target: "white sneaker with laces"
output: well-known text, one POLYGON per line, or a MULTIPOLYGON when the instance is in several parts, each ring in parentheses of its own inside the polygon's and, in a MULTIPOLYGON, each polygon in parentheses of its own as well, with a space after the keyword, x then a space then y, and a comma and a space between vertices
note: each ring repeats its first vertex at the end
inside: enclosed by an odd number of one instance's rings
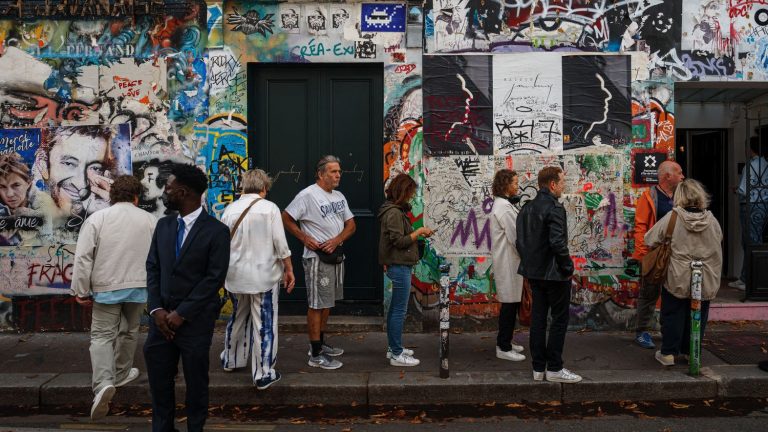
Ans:
POLYGON ((533 377, 534 381, 543 381, 545 376, 545 372, 541 372, 533 371, 533 377))
POLYGON ((115 387, 121 387, 125 385, 138 378, 140 374, 140 372, 138 368, 131 368, 127 376, 121 381, 119 383, 115 384, 115 387))
MULTIPOLYGON (((414 352, 413 350, 407 348, 403 348, 403 349, 402 353, 407 355, 413 357, 415 353, 414 352)), ((386 356, 387 359, 391 359, 393 355, 392 356, 392 352, 388 347, 387 351, 386 356)))
POLYGON ((520 353, 524 351, 524 347, 513 342, 511 344, 513 352, 514 351, 520 353))
POLYGON ((403 352, 398 356, 392 356, 390 359, 390 365, 394 366, 409 367, 416 366, 421 363, 419 360, 411 356, 407 355, 403 352))
POLYGON ((547 371, 546 376, 547 381, 553 382, 570 383, 576 383, 581 381, 582 377, 572 372, 565 368, 564 368, 559 371, 555 372, 547 371))
POLYGON ((116 391, 115 385, 106 385, 96 394, 93 403, 90 414, 91 420, 97 420, 106 416, 109 411, 109 404, 116 391))
POLYGON ((509 351, 502 351, 497 345, 496 350, 496 357, 500 359, 512 361, 522 361, 526 359, 526 357, 513 349, 509 351))

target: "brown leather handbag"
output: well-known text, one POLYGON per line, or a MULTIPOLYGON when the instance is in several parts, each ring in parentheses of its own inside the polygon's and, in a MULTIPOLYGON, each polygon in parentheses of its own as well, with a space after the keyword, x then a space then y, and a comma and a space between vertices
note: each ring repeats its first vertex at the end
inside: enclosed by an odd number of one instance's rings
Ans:
POLYGON ((523 289, 520 306, 518 310, 518 319, 520 324, 526 326, 530 326, 532 311, 532 292, 529 281, 525 277, 523 284, 523 289))
POLYGON ((665 282, 671 256, 671 241, 677 218, 677 213, 673 210, 663 240, 652 248, 649 251, 642 259, 642 275, 644 282, 652 284, 660 284, 665 282))

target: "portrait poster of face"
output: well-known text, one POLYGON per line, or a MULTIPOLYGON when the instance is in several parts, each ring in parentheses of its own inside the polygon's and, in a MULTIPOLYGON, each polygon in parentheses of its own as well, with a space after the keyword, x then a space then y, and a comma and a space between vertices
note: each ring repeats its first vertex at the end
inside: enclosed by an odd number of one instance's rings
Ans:
POLYGON ((41 140, 41 129, 5 129, 0 131, 0 246, 33 246, 40 245, 40 233, 45 223, 43 202, 33 188, 32 171, 35 155, 41 140))
POLYGON ((97 211, 110 206, 109 193, 112 182, 118 176, 132 174, 130 126, 126 124, 107 126, 88 126, 62 127, 42 129, 40 143, 35 153, 32 168, 34 194, 45 203, 43 211, 47 220, 50 238, 47 242, 68 243, 76 243, 77 234, 86 218, 97 211))

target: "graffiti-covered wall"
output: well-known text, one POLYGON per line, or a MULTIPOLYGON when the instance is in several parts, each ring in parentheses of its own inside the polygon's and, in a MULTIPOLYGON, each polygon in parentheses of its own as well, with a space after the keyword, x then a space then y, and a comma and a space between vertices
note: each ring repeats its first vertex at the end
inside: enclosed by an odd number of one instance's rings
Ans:
POLYGON ((218 217, 238 193, 240 175, 248 168, 247 121, 247 62, 374 62, 383 64, 386 118, 382 139, 385 167, 382 182, 393 172, 406 171, 418 177, 421 171, 421 32, 416 32, 408 49, 405 28, 423 23, 420 5, 411 9, 401 2, 305 2, 285 3, 242 0, 220 2, 125 0, 100 2, 72 1, 59 4, 39 1, 0 2, 0 130, 0 326, 36 331, 87 328, 89 314, 68 298, 75 245, 80 224, 95 211, 108 205, 109 181, 119 174, 134 173, 146 188, 139 206, 159 217, 165 214, 162 197, 171 162, 194 163, 207 172, 210 186, 205 198, 207 210, 218 217))
POLYGON ((674 82, 694 80, 767 80, 768 66, 768 0, 431 0, 424 4, 389 1, 273 1, 126 0, 0 1, 0 326, 32 330, 83 329, 90 315, 67 297, 78 230, 85 217, 108 204, 109 181, 117 175, 132 172, 146 188, 139 205, 159 217, 166 213, 161 198, 171 162, 195 163, 210 176, 205 206, 217 217, 237 196, 242 172, 248 168, 248 96, 247 63, 380 63, 384 72, 383 186, 394 173, 407 172, 420 184, 410 215, 413 225, 438 228, 422 261, 414 268, 411 317, 420 322, 436 322, 439 255, 453 261, 452 316, 485 319, 497 316, 489 224, 491 178, 499 167, 517 169, 524 203, 536 196, 535 177, 539 168, 556 163, 564 168, 568 180, 569 244, 579 272, 573 280, 572 325, 599 328, 625 328, 632 318, 637 287, 636 268, 626 265, 632 246, 634 203, 653 177, 643 166, 674 156, 675 115, 674 82))
MULTIPOLYGON (((571 326, 597 328, 631 328, 638 289, 637 266, 631 260, 635 201, 654 180, 652 167, 674 156, 675 119, 674 82, 698 80, 766 80, 768 33, 768 2, 761 0, 507 0, 432 0, 425 2, 424 46, 424 223, 437 229, 427 261, 441 255, 452 261, 452 316, 488 319, 498 314, 490 250, 491 183, 494 172, 502 167, 516 170, 520 175, 521 206, 536 195, 536 174, 544 165, 562 166, 568 188, 562 200, 568 213, 569 247, 577 269, 572 281, 571 326)), ((428 273, 426 264, 416 274, 422 281, 428 273)))

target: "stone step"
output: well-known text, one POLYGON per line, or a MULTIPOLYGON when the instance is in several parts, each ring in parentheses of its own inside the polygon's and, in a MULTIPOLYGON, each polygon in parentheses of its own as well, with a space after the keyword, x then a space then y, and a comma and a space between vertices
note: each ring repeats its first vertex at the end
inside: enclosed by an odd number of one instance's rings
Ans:
MULTIPOLYGON (((384 318, 372 316, 360 316, 340 315, 336 316, 330 315, 325 332, 330 333, 376 332, 380 332, 384 330, 384 318)), ((279 332, 292 333, 302 333, 306 332, 306 316, 290 315, 280 315, 278 322, 279 332)))

